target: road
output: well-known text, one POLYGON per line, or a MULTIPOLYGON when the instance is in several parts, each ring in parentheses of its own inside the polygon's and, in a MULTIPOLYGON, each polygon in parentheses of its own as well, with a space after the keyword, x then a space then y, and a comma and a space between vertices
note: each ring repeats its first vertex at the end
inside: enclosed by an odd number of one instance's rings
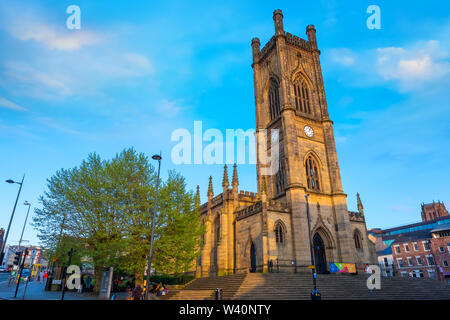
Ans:
MULTIPOLYGON (((49 292, 44 290, 45 284, 37 281, 29 282, 24 296, 25 283, 21 282, 17 294, 16 299, 19 300, 25 299, 26 300, 61 300, 61 291, 55 291, 49 292)), ((16 287, 16 285, 13 280, 8 286, 9 273, 0 273, 0 299, 14 299, 14 294, 16 287)), ((96 300, 99 298, 91 294, 79 294, 75 292, 65 292, 65 300, 96 300)))

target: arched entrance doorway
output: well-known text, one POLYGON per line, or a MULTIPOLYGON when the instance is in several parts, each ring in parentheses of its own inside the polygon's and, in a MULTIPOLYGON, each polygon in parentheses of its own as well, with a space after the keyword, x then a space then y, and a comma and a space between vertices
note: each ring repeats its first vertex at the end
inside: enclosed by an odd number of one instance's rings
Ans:
POLYGON ((317 273, 320 274, 326 273, 328 271, 326 258, 325 247, 324 242, 321 236, 317 233, 316 233, 313 238, 314 259, 317 273))
POLYGON ((252 241, 250 248, 250 272, 256 272, 256 249, 254 244, 252 241))

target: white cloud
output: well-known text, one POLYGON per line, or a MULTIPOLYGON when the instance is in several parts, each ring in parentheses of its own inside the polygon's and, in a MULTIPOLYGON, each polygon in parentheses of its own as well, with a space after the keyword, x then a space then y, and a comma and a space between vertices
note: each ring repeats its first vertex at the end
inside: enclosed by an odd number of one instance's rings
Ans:
POLYGON ((7 99, 2 97, 0 97, 0 107, 1 107, 17 111, 26 111, 26 108, 23 107, 14 103, 7 99))
POLYGON ((157 104, 157 108, 159 112, 169 117, 173 117, 177 115, 182 109, 180 105, 180 101, 163 99, 157 104))
POLYGON ((56 121, 48 117, 37 117, 33 119, 38 123, 57 130, 62 132, 74 135, 79 135, 82 134, 78 131, 68 127, 64 125, 60 122, 56 122, 56 121))
POLYGON ((124 59, 134 66, 139 68, 145 71, 152 71, 152 66, 149 61, 146 57, 140 54, 134 53, 127 53, 123 55, 124 59))
POLYGON ((70 30, 66 28, 64 23, 62 23, 58 26, 42 20, 42 14, 32 13, 23 10, 21 15, 6 16, 4 25, 6 30, 14 37, 22 41, 27 41, 31 40, 43 44, 52 49, 68 51, 78 50, 85 46, 97 44, 102 40, 100 36, 95 33, 82 28, 79 30, 70 30))
POLYGON ((97 72, 101 75, 111 77, 140 77, 145 76, 153 72, 153 67, 148 58, 141 54, 129 52, 125 53, 107 52, 102 52, 103 59, 88 58, 78 62, 89 69, 95 70, 97 72))
POLYGON ((346 48, 340 48, 336 49, 330 49, 328 53, 329 54, 332 61, 336 63, 341 65, 348 66, 354 65, 355 61, 355 53, 353 53, 350 49, 346 48))
POLYGON ((18 95, 23 95, 45 99, 51 98, 55 96, 65 96, 71 94, 71 90, 67 84, 69 80, 65 78, 65 74, 60 72, 51 74, 37 69, 28 64, 16 61, 6 61, 2 67, 2 80, 0 80, 0 86, 5 87, 15 94, 18 95))
POLYGON ((397 81, 401 89, 407 91, 415 89, 426 83, 436 83, 450 74, 450 64, 448 60, 448 53, 441 49, 440 41, 432 40, 425 42, 420 42, 408 47, 390 47, 377 49, 377 72, 383 79, 397 81))
POLYGON ((347 72, 342 73, 341 69, 338 77, 346 79, 358 86, 364 85, 368 86, 393 84, 398 91, 402 92, 422 90, 433 86, 433 89, 448 88, 448 80, 450 73, 450 51, 447 49, 450 45, 447 40, 440 41, 436 40, 431 40, 427 41, 419 41, 400 47, 382 47, 375 49, 366 50, 359 52, 344 48, 329 49, 327 54, 326 59, 331 62, 330 66, 345 67, 347 72), (359 75, 357 76, 347 71, 356 71, 359 75))

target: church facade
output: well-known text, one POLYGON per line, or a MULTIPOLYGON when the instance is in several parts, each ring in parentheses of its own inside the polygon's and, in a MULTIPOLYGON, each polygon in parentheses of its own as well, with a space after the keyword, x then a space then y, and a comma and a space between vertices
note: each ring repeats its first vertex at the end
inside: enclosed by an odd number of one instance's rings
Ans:
POLYGON ((233 168, 231 185, 228 176, 228 169, 225 165, 222 181, 223 191, 218 195, 214 195, 211 177, 208 192, 208 201, 200 206, 201 217, 206 228, 196 269, 197 277, 248 272, 267 272, 272 264, 274 270, 293 272, 306 271, 311 264, 311 243, 313 260, 318 274, 329 271, 329 262, 356 264, 358 270, 362 269, 366 263, 373 264, 377 261, 373 243, 368 239, 363 206, 357 194, 357 212, 348 211, 346 197, 342 187, 337 156, 332 122, 329 117, 316 38, 316 30, 312 24, 306 28, 307 41, 284 31, 282 11, 276 10, 273 15, 275 34, 261 50, 259 38, 252 39, 256 123, 257 135, 263 130, 278 129, 279 145, 279 167, 275 174, 263 175, 259 149, 264 147, 267 154, 271 153, 271 143, 260 144, 257 137, 257 193, 240 191, 236 164, 233 168))

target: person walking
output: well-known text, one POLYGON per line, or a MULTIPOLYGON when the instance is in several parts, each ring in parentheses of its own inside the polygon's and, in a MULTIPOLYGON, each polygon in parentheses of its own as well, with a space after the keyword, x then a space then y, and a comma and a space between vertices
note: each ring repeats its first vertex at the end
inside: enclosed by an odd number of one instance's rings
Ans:
POLYGON ((273 271, 273 262, 270 258, 268 265, 269 273, 272 273, 273 271))
POLYGON ((83 284, 85 284, 86 292, 90 292, 91 284, 91 278, 89 274, 85 279, 85 283, 83 284))
POLYGON ((133 293, 132 298, 133 296, 133 300, 141 300, 143 290, 141 286, 139 285, 141 284, 137 284, 137 285, 134 290, 133 293))

